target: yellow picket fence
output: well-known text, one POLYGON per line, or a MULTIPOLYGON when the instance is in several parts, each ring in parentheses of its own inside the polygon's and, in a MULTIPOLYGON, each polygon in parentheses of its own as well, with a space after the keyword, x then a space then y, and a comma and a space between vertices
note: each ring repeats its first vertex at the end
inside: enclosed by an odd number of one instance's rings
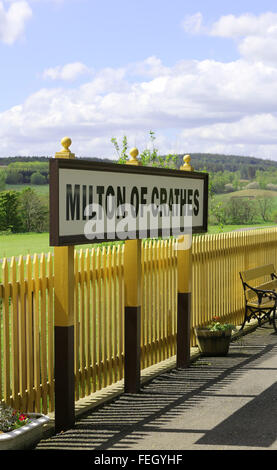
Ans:
MULTIPOLYGON (((50 253, 2 260, 2 265, 0 289, 0 349, 1 353, 0 372, 0 400, 22 410, 47 413, 54 410, 54 291, 53 257, 50 253)), ((75 252, 75 399, 80 399, 122 379, 124 372, 124 243, 75 252)), ((193 281, 192 297, 191 346, 195 345, 193 327, 208 323, 214 315, 238 325, 243 321, 243 295, 239 271, 271 262, 277 266, 277 228, 212 235, 195 236, 192 243, 193 281)), ((141 369, 158 363, 176 354, 177 272, 176 240, 150 240, 144 242, 142 248, 142 297, 141 320, 141 369)))

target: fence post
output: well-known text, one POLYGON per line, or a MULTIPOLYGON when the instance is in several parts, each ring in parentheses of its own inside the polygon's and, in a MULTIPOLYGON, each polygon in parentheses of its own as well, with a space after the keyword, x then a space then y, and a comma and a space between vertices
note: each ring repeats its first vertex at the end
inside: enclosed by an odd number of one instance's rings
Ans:
MULTIPOLYGON (((189 366, 190 358, 190 338, 191 316, 191 301, 192 279, 192 255, 191 246, 192 238, 190 234, 186 234, 178 237, 177 256, 177 267, 178 289, 177 316, 177 337, 176 364, 177 368, 185 368, 189 366)), ((185 171, 194 171, 190 164, 191 157, 187 154, 184 158, 184 165, 180 167, 180 170, 185 171)))
MULTIPOLYGON (((126 393, 138 393, 140 386, 140 354, 141 332, 141 240, 135 239, 133 240, 126 240, 124 250, 124 278, 125 300, 125 310, 124 314, 125 330, 125 339, 124 382, 124 389, 126 393)), ((131 159, 125 163, 132 165, 138 165, 142 164, 136 158, 138 154, 138 150, 134 148, 130 150, 131 159)))
MULTIPOLYGON (((74 245, 62 247, 54 247, 54 303, 55 321, 54 325, 55 369, 55 430, 58 432, 68 429, 74 425, 75 421, 75 405, 74 382, 74 245)), ((70 138, 66 137, 61 141, 63 149, 55 154, 55 158, 66 158, 71 159, 76 157, 69 149, 71 142, 70 138)))

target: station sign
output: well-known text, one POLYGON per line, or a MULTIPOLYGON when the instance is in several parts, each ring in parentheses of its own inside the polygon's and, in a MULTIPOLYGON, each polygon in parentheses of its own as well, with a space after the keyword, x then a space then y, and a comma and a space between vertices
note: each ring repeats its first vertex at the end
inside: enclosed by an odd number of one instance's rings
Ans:
POLYGON ((193 233, 202 233, 207 231, 208 198, 208 174, 194 171, 185 171, 162 168, 97 162, 83 159, 74 159, 52 158, 50 162, 50 246, 60 246, 139 238, 176 236, 189 231, 193 233))

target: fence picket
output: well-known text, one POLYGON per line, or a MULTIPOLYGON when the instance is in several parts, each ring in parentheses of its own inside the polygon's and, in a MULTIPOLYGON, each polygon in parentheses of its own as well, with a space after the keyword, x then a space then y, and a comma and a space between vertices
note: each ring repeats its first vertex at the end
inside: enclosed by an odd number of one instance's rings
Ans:
POLYGON ((33 324, 34 350, 34 380, 35 402, 36 411, 37 410, 41 411, 41 399, 40 376, 40 328, 40 318, 39 314, 40 310, 40 289, 39 266, 39 261, 38 256, 39 255, 35 254, 33 259, 34 275, 34 301, 33 324))
POLYGON ((19 348, 19 343, 18 336, 19 332, 18 321, 18 296, 17 273, 17 269, 15 257, 12 257, 10 266, 11 296, 11 352, 12 380, 12 404, 14 408, 19 409, 19 366, 18 362, 19 348))
POLYGON ((53 267, 53 258, 51 253, 49 252, 47 256, 47 266, 48 288, 48 302, 47 306, 48 316, 48 336, 47 359, 47 366, 48 386, 49 394, 48 392, 49 400, 49 411, 54 411, 54 311, 53 307, 54 303, 53 267))
POLYGON ((5 258, 2 264, 2 270, 3 296, 3 397, 6 404, 9 405, 11 404, 11 398, 10 391, 11 393, 10 380, 10 343, 9 338, 10 334, 9 309, 9 299, 10 295, 9 278, 8 262, 5 258))

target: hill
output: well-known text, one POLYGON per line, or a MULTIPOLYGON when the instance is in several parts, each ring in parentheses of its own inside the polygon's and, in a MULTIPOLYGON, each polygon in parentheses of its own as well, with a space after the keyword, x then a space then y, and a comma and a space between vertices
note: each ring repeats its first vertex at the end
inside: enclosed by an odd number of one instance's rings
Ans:
POLYGON ((225 194, 220 194, 220 198, 222 201, 232 198, 230 199, 237 198, 248 198, 252 199, 259 198, 275 198, 277 201, 277 191, 266 190, 260 189, 243 189, 245 190, 240 190, 233 192, 225 194))
MULTIPOLYGON (((257 170, 265 171, 273 168, 277 170, 277 161, 246 156, 227 155, 203 153, 190 153, 192 165, 195 170, 202 170, 204 169, 209 172, 228 171, 234 172, 240 170, 242 176, 248 179, 254 177, 257 170)), ((178 156, 178 163, 180 166, 183 162, 183 154, 178 156)))
MULTIPOLYGON (((239 170, 241 174, 241 178, 246 178, 247 180, 255 178, 256 171, 259 170, 264 171, 272 169, 277 170, 277 161, 247 156, 227 155, 221 154, 199 153, 190 153, 192 161, 192 165, 195 170, 204 170, 210 172, 228 171, 235 172, 239 170)), ((50 157, 40 156, 16 156, 14 157, 5 157, 0 158, 0 164, 1 168, 6 167, 17 162, 23 163, 24 162, 29 163, 36 162, 47 163, 50 157)), ((106 158, 92 157, 80 157, 94 161, 112 162, 116 164, 116 160, 106 158)), ((179 168, 183 163, 183 157, 185 153, 177 155, 177 167, 179 168)))

